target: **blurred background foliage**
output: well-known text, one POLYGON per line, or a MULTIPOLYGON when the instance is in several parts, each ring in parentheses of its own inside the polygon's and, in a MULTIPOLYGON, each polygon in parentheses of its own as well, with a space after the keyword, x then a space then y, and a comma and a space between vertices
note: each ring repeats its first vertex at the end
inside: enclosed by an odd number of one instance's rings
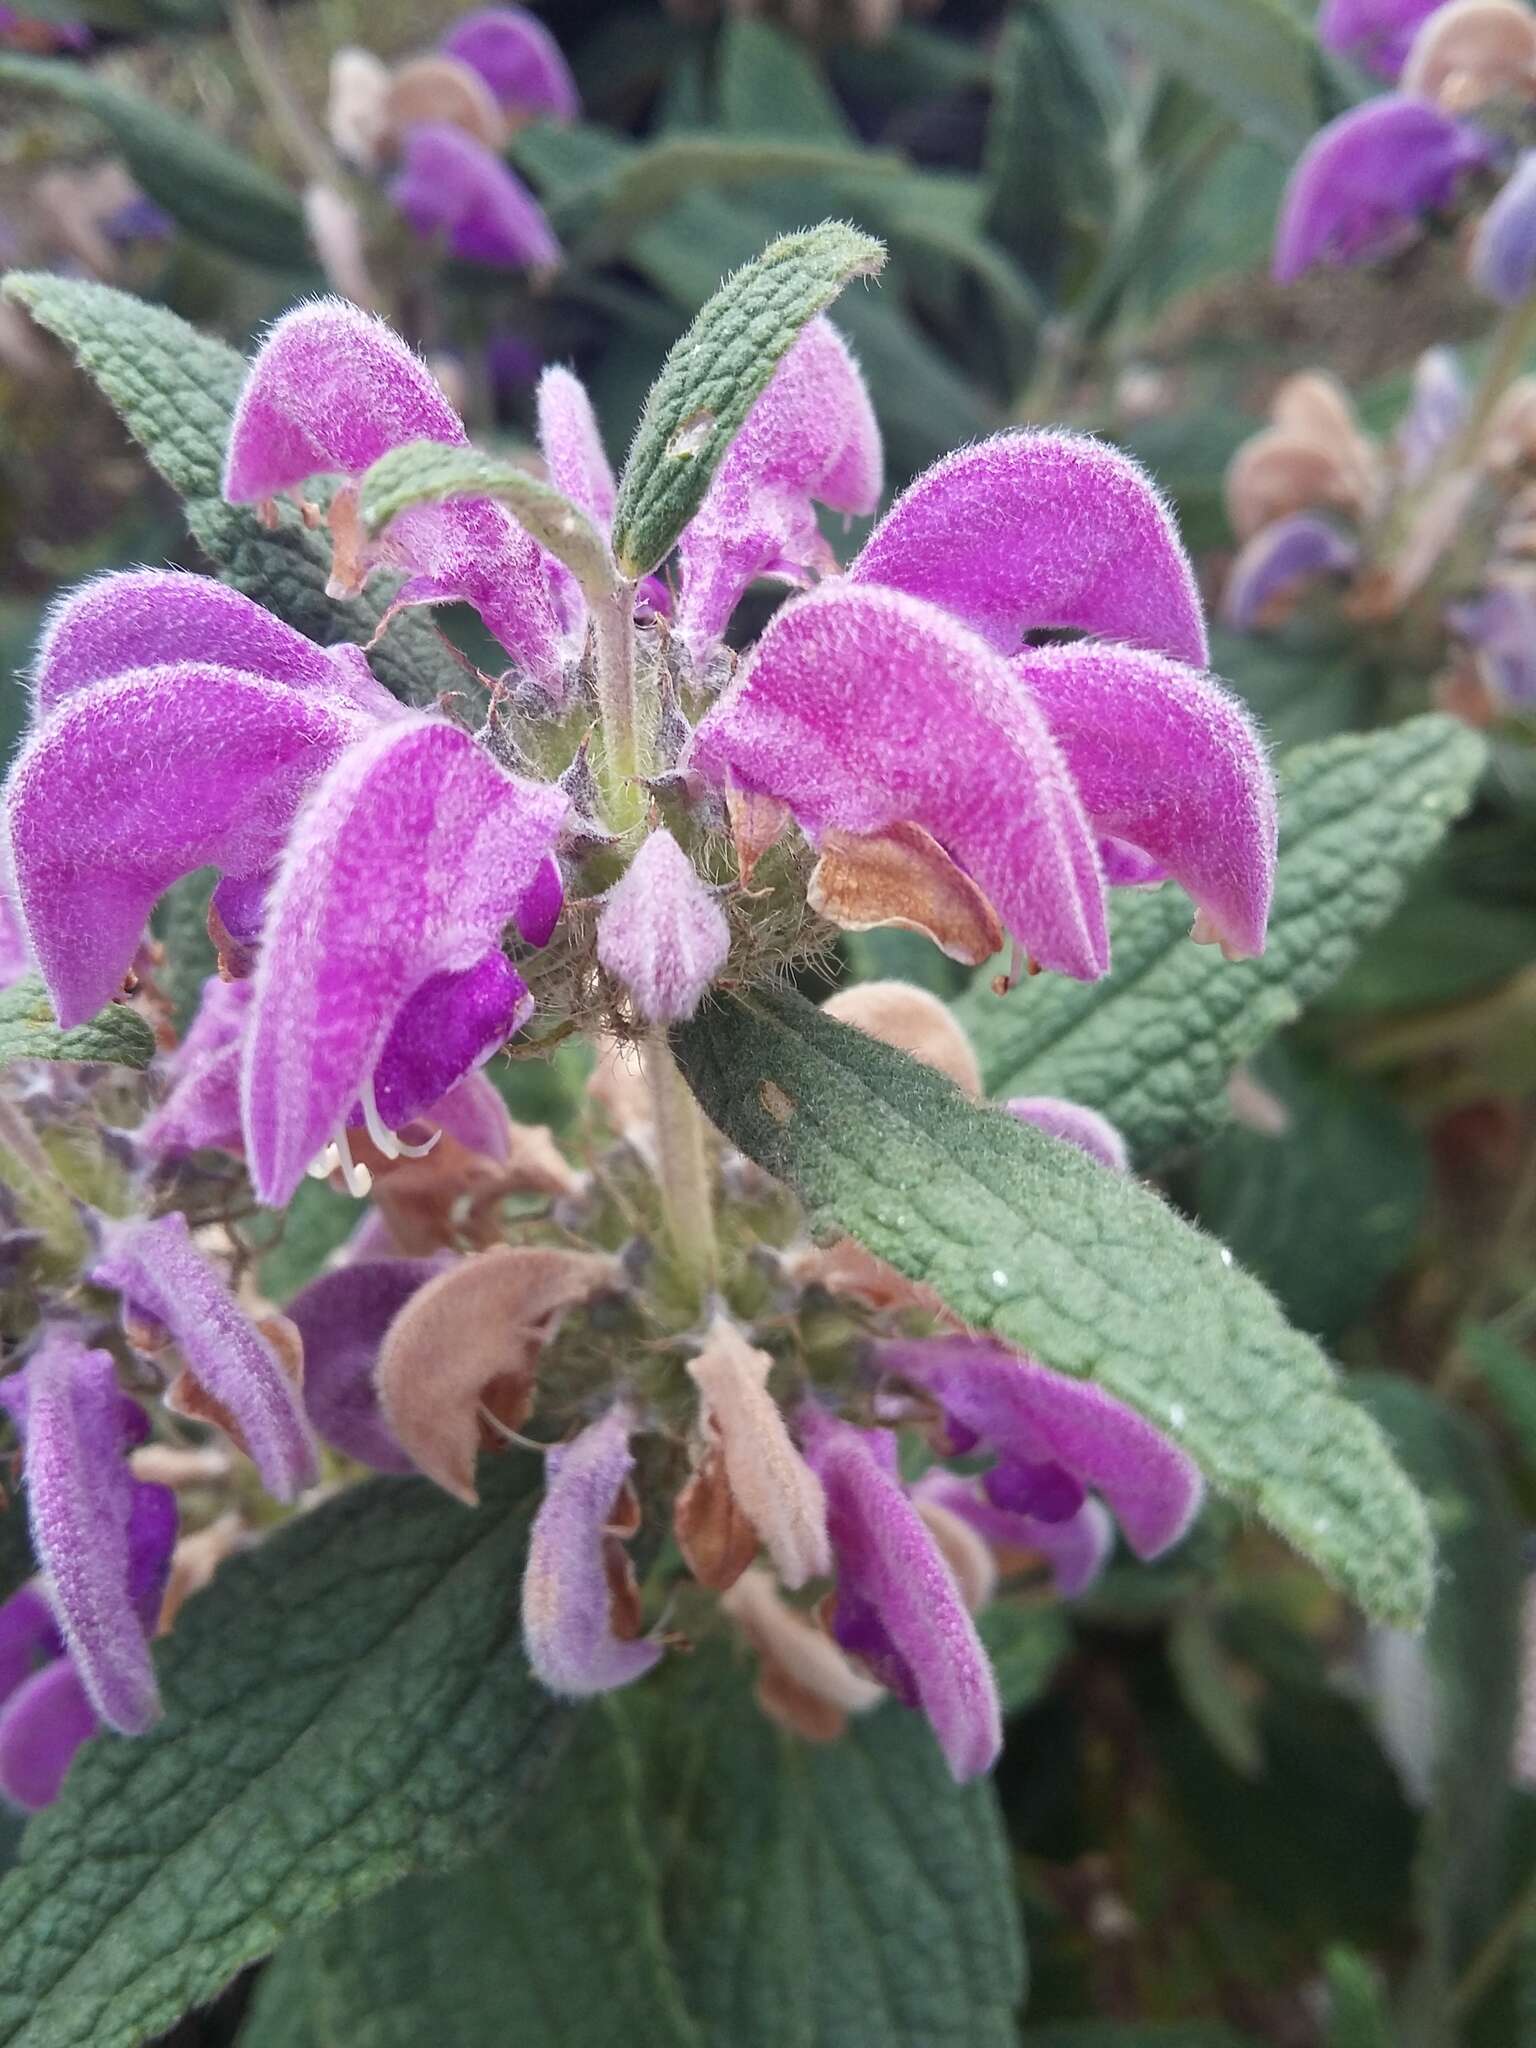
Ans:
MULTIPOLYGON (((1279 1547, 1219 1509, 1158 1569, 1116 1570, 1069 1614, 1014 1606, 989 1621, 1013 1709, 1000 1783, 1034 1979, 1021 2039, 1035 2048, 1377 2048, 1388 2042, 1517 2048, 1536 2026, 1536 1727, 1517 1744, 1528 1536, 1536 1494, 1536 763, 1528 730, 1501 729, 1479 803, 1346 978, 1239 1076, 1229 1127, 1167 1161, 1163 1183, 1344 1360, 1429 1495, 1444 1549, 1444 1581, 1425 1643, 1369 1631, 1279 1547)), ((1231 554, 1222 473, 1285 372, 1322 363, 1354 391, 1366 421, 1391 419, 1422 348, 1483 333, 1447 236, 1429 236, 1389 264, 1277 291, 1264 273, 1278 194, 1297 150, 1364 85, 1316 47, 1301 0, 960 0, 904 12, 888 0, 716 9, 702 0, 551 0, 543 9, 578 77, 581 119, 522 126, 508 147, 564 244, 563 264, 538 279, 448 263, 381 211, 365 216, 368 255, 392 316, 449 379, 482 443, 526 447, 539 365, 571 360, 590 384, 615 455, 667 347, 725 274, 777 232, 840 214, 885 237, 892 255, 882 290, 852 289, 836 312, 864 364, 886 434, 891 488, 952 446, 1010 422, 1063 421, 1108 434, 1143 458, 1171 497, 1213 597, 1231 554)), ((122 284, 243 345, 264 320, 327 284, 305 233, 301 134, 322 135, 331 54, 358 43, 391 60, 431 47, 457 11, 450 0, 299 0, 273 9, 217 0, 39 0, 0 37, 0 255, 122 284), (62 19, 88 23, 89 46, 54 48, 62 19)), ((7 307, 0 330, 0 664, 19 677, 50 594, 108 565, 198 562, 174 506, 65 358, 7 307)), ((1216 663, 1264 720, 1277 749, 1394 718, 1425 691, 1410 662, 1299 618, 1275 639, 1218 638, 1216 663)), ((281 1295, 316 1267, 349 1219, 316 1187, 296 1212, 266 1280, 281 1295)), ((849 974, 905 973, 954 993, 945 962, 897 933, 849 941, 849 974)), ((523 1112, 556 1121, 575 1104, 580 1075, 513 1066, 507 1084, 523 1112)), ((233 2037, 250 1985, 171 2037, 189 2046, 233 2037)), ((0 696, 5 747, 24 703, 19 686, 0 696)))

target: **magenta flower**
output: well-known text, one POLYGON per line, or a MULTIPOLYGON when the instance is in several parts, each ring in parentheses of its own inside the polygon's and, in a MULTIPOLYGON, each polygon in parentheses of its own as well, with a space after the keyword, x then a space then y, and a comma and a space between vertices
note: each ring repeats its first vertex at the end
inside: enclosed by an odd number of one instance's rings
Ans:
POLYGON ((838 566, 816 523, 815 503, 846 515, 869 515, 879 503, 883 471, 881 439, 865 384, 848 346, 827 318, 812 320, 780 362, 726 455, 677 549, 681 587, 676 630, 697 664, 717 645, 740 598, 754 578, 769 577, 801 585, 838 566))
POLYGON ((1409 404, 1398 425, 1394 437, 1404 481, 1420 482, 1465 425, 1469 409, 1469 393, 1465 377, 1454 351, 1442 346, 1424 350, 1415 364, 1409 404))
POLYGON ((281 1501, 291 1500, 318 1478, 316 1452, 297 1389, 272 1346, 234 1301, 223 1281, 192 1242, 185 1217, 174 1212, 154 1220, 108 1224, 105 1229, 105 1255, 91 1275, 95 1284, 118 1292, 130 1317, 163 1330, 177 1346, 189 1373, 250 1456, 268 1492, 281 1501))
POLYGON ((716 892, 701 878, 687 854, 663 827, 650 834, 602 907, 597 928, 597 953, 602 966, 628 989, 640 1018, 655 1023, 677 1022, 690 1017, 725 964, 730 948, 730 930, 716 892))
POLYGON ((1043 1097, 1011 1097, 1001 1105, 1017 1119, 1075 1146, 1112 1171, 1126 1172, 1130 1166, 1125 1139, 1112 1123, 1096 1111, 1064 1098, 1043 1097))
POLYGON ((1317 19, 1317 36, 1328 49, 1356 59, 1385 78, 1397 78, 1419 25, 1442 4, 1444 0, 1324 0, 1317 19))
POLYGON ((1056 1591, 1062 1599, 1077 1598, 1095 1582, 1107 1564, 1114 1548, 1114 1523, 1101 1502, 1089 1497, 1075 1513, 1062 1520, 1051 1521, 997 1506, 989 1497, 980 1479, 964 1477, 935 1466, 913 1488, 914 1500, 935 1504, 958 1516, 996 1551, 1036 1554, 1046 1561, 1056 1591))
POLYGON ((239 1067, 254 985, 247 979, 226 982, 215 976, 205 982, 197 1014, 168 1064, 172 1084, 164 1100, 138 1131, 139 1142, 150 1158, 173 1158, 204 1149, 218 1149, 238 1155, 242 1149, 239 1107, 239 1067))
POLYGON ((1323 519, 1313 514, 1297 514, 1262 527, 1243 547, 1230 570, 1222 601, 1222 617, 1236 631, 1253 632, 1274 601, 1323 576, 1349 574, 1359 560, 1359 545, 1323 519))
POLYGON ((339 1268, 310 1282, 286 1304, 284 1313, 299 1331, 304 1347, 303 1400, 311 1423, 324 1440, 349 1457, 381 1472, 408 1473, 417 1469, 383 1418, 374 1373, 384 1335, 397 1314, 420 1288, 448 1266, 449 1260, 382 1258, 339 1268))
POLYGON ((1479 593, 1450 607, 1446 620, 1479 654, 1481 671, 1503 707, 1526 714, 1536 707, 1536 589, 1529 578, 1513 572, 1492 577, 1479 593))
POLYGON ((846 577, 782 608, 695 735, 684 765, 705 781, 783 800, 814 842, 829 831, 866 837, 917 824, 987 893, 1004 925, 1039 964, 1086 979, 1107 967, 1104 841, 1118 879, 1133 848, 1132 879, 1171 874, 1193 897, 1207 929, 1235 953, 1261 951, 1272 885, 1275 829, 1272 776, 1243 707, 1192 665, 1206 660, 1204 626, 1188 560, 1152 487, 1130 461, 1082 437, 1013 433, 959 453, 920 477, 881 522, 846 577), (1026 647, 1026 634, 1050 627, 1104 636, 1063 646, 1026 647))
POLYGON ((810 1403, 799 1414, 805 1458, 825 1489, 835 1580, 830 1625, 834 1639, 904 1703, 927 1714, 955 1779, 963 1781, 989 1770, 1001 1748, 1001 1713, 991 1666, 952 1573, 897 1475, 895 1438, 889 1431, 858 1429, 810 1403))
POLYGON ((1444 114, 1426 100, 1390 93, 1350 110, 1325 127, 1312 140, 1291 173, 1279 215, 1272 269, 1277 282, 1290 283, 1316 264, 1355 265, 1389 254, 1407 238, 1420 217, 1450 204, 1466 174, 1491 162, 1500 145, 1490 135, 1444 114))
POLYGON ((6 988, 32 971, 32 960, 20 914, 8 891, 0 887, 0 989, 6 988))
POLYGON ((443 38, 439 48, 479 72, 507 114, 566 120, 575 118, 581 109, 574 79, 554 36, 534 15, 519 7, 498 5, 481 8, 462 17, 443 38))
POLYGON ((24 1588, 0 1612, 0 1744, 13 1794, 29 1804, 45 1804, 79 1742, 89 1733, 72 1684, 57 1676, 42 1687, 35 1667, 67 1654, 69 1672, 99 1720, 130 1734, 143 1731, 157 1715, 158 1695, 149 1650, 176 1530, 176 1502, 167 1489, 133 1479, 126 1454, 149 1433, 146 1417, 118 1387, 115 1364, 107 1353, 88 1349, 66 1330, 50 1329, 21 1371, 0 1383, 0 1400, 21 1435, 30 1529, 55 1636, 33 1589, 24 1588), (51 1732, 43 1713, 59 1712, 61 1725, 51 1732))
POLYGON ((442 241, 450 255, 464 261, 509 268, 543 270, 559 264, 561 247, 537 199, 499 156, 474 136, 449 121, 410 123, 401 138, 402 168, 389 184, 389 199, 417 234, 442 241))
POLYGON ((472 605, 510 655, 548 689, 560 689, 567 664, 579 651, 564 632, 541 549, 505 509, 488 498, 467 498, 401 512, 378 543, 362 548, 356 534, 356 482, 390 448, 420 438, 466 447, 466 429, 425 366, 385 323, 332 298, 298 308, 277 322, 257 352, 235 410, 223 490, 232 503, 258 503, 294 490, 322 473, 345 479, 328 513, 338 555, 332 584, 338 595, 358 590, 374 566, 408 572, 395 602, 406 605, 462 600, 472 605))
POLYGON ((270 898, 242 1072, 242 1118, 248 1162, 259 1199, 277 1206, 288 1199, 312 1160, 334 1141, 347 1168, 346 1129, 358 1114, 382 1151, 399 1150, 391 1132, 429 1108, 503 1043, 532 1010, 526 987, 500 948, 505 927, 525 920, 531 935, 548 937, 554 842, 570 805, 560 788, 506 775, 462 730, 426 716, 409 716, 354 744, 319 786, 292 835, 270 898))
POLYGON ((636 1419, 621 1401, 567 1444, 546 1455, 546 1489, 533 1523, 522 1592, 523 1635, 530 1664, 542 1683, 558 1694, 580 1698, 629 1684, 651 1670, 663 1653, 661 1642, 616 1632, 616 1620, 628 1628, 634 1620, 632 1579, 619 1532, 620 1496, 634 1465, 628 1442, 636 1419))

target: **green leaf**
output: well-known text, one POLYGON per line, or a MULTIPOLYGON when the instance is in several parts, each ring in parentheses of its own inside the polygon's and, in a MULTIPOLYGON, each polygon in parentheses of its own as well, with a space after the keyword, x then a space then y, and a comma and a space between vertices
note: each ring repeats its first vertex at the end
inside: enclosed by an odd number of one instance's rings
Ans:
POLYGON ((1423 1507, 1372 1423, 1345 1395, 1320 1351, 1286 1323, 1269 1294, 1148 1190, 1000 1111, 970 1104, 945 1078, 787 994, 762 989, 709 1006, 674 1035, 686 1074, 707 1113, 736 1147, 801 1193, 816 1229, 839 1228, 937 1295, 968 1325, 1099 1384, 1178 1438, 1217 1488, 1262 1516, 1374 1616, 1414 1627, 1429 1609, 1433 1554, 1423 1507))
POLYGON ((1084 28, 1053 5, 1036 5, 1015 10, 1006 19, 996 55, 996 82, 986 138, 985 169, 988 226, 994 235, 1044 287, 1053 289, 1085 238, 1092 239, 1112 212, 1115 194, 1105 106, 1084 53, 1084 28))
POLYGON ((1432 850, 1470 798, 1485 756, 1481 739, 1453 720, 1429 715, 1376 734, 1343 736, 1290 754, 1280 772, 1283 835, 1266 953, 1259 960, 1226 963, 1214 949, 1189 943, 1189 902, 1174 888, 1122 895, 1114 910, 1112 973, 1095 984, 1041 976, 1005 1000, 992 995, 986 970, 955 1008, 975 1044, 989 1095, 1058 1094, 1095 1107, 1119 1125, 1138 1160, 1148 1161, 1226 1121, 1225 1085, 1232 1068, 1285 1025, 1347 968, 1365 938, 1395 911, 1415 866, 1432 850))
POLYGON ((803 142, 857 147, 857 139, 807 46, 771 24, 757 19, 732 17, 724 24, 719 40, 717 82, 720 124, 731 135, 770 135, 795 138, 803 142))
POLYGON ((49 94, 90 112, 109 129, 140 187, 190 234, 242 261, 279 269, 308 269, 312 262, 301 211, 293 195, 262 166, 248 159, 197 124, 147 101, 80 65, 0 53, 0 84, 49 94))
POLYGON ((633 2042, 637 2048, 702 2048, 682 2001, 663 1939, 657 1870, 643 1822, 640 1765, 607 1703, 585 1713, 551 1780, 524 1808, 512 1840, 450 1875, 410 1878, 383 1895, 346 1909, 305 1939, 285 1945, 261 1978, 240 2048, 401 2048, 435 2039, 457 2048, 503 2048, 513 2042, 633 2042))
POLYGON ((515 1600, 538 1461, 513 1455, 486 1469, 483 1507, 471 1513, 419 1480, 371 1480, 288 1522, 257 1549, 224 1565, 211 1589, 191 1600, 158 1652, 166 1717, 143 1739, 99 1738, 80 1754, 58 1803, 30 1826, 20 1864, 0 1885, 0 2042, 24 2048, 130 2048, 217 1992, 235 1971, 336 1909, 419 1869, 448 1864, 485 1846, 506 1824, 548 1761, 567 1715, 527 1674, 519 1643, 515 1600))
POLYGON ((148 1066, 156 1050, 153 1031, 144 1018, 122 1005, 110 1004, 86 1023, 61 1032, 41 976, 33 972, 0 991, 0 1066, 22 1059, 116 1064, 141 1070, 148 1066))
POLYGON ((1243 1777, 1256 1777, 1263 1769, 1263 1742, 1251 1702, 1242 1693, 1211 1617, 1204 1607, 1191 1601, 1177 1609, 1168 1633, 1167 1654, 1185 1708, 1227 1765, 1243 1777))
POLYGON ((1393 2048, 1393 2035, 1381 1984, 1368 1960, 1352 1948, 1338 1944, 1327 1951, 1324 1961, 1329 2001, 1327 2048, 1393 2048))
POLYGON ((506 505, 521 525, 548 551, 567 566, 594 602, 616 585, 615 572, 607 543, 586 515, 557 490, 516 466, 473 449, 415 440, 390 450, 366 472, 360 484, 359 511, 365 530, 376 535, 399 513, 413 506, 472 495, 489 496, 506 505))
MULTIPOLYGON (((330 553, 322 535, 308 530, 293 507, 281 508, 277 529, 267 529, 250 509, 226 505, 218 493, 231 418, 248 366, 236 349, 203 335, 175 314, 107 286, 40 273, 12 273, 3 291, 65 345, 104 394, 156 470, 183 499, 189 527, 222 578, 322 645, 369 641, 383 620, 396 585, 376 577, 360 597, 343 605, 326 596, 330 553)), ((376 675, 404 702, 432 702, 442 691, 463 688, 464 672, 422 612, 398 614, 369 658, 376 675)))
POLYGON ((1059 1606, 1034 1606, 1012 1601, 1006 1595, 992 1602, 977 1616, 977 1628, 994 1669, 1004 1714, 1012 1716, 1035 1704, 1042 1697, 1072 1648, 1072 1634, 1064 1610, 1059 1606))
POLYGON ((1464 1326, 1460 1334, 1461 1348, 1473 1365, 1515 1438, 1526 1467, 1536 1473, 1536 1362, 1508 1336, 1490 1324, 1464 1326))
POLYGON ((1324 116, 1319 97, 1318 49, 1310 29, 1284 0, 1081 0, 1088 11, 1110 28, 1123 34, 1155 62, 1202 93, 1250 132, 1287 156, 1298 153, 1324 116))
POLYGON ((720 288, 669 354, 648 399, 621 482, 614 526, 615 553, 626 574, 636 577, 656 567, 700 503, 715 472, 754 401, 805 324, 828 305, 854 276, 876 276, 884 261, 884 248, 870 237, 840 223, 826 222, 815 229, 779 238, 720 288))
POLYGON ((1021 2048, 1258 2048, 1258 2044, 1222 2025, 1203 2022, 1175 2022, 1156 2024, 1085 2021, 1027 2027, 1020 2036, 1021 2048))
POLYGON ((1251 1073, 1287 1118, 1287 1128, 1277 1134, 1237 1124, 1217 1134, 1202 1153, 1197 1181, 1199 1220, 1274 1292, 1294 1323, 1326 1339, 1336 1339, 1372 1306, 1386 1281, 1406 1264, 1415 1246, 1428 1195, 1428 1166, 1424 1142, 1388 1095, 1280 1042, 1259 1054, 1251 1073))

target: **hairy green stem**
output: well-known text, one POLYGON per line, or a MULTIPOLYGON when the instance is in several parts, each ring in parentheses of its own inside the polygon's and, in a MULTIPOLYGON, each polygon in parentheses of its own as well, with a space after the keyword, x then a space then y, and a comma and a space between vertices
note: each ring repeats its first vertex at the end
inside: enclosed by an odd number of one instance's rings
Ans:
POLYGON ((1479 455, 1488 424, 1508 387, 1522 372, 1536 342, 1536 294, 1507 310, 1493 333, 1489 354, 1473 396, 1468 416, 1446 465, 1450 469, 1466 467, 1479 455))
POLYGON ((638 824, 645 814, 644 776, 651 771, 652 722, 642 696, 637 672, 633 585, 621 581, 607 594, 591 597, 596 690, 601 724, 599 775, 610 824, 622 832, 638 824))
POLYGON ((673 1057, 664 1030, 657 1029, 645 1043, 645 1072, 650 1090, 658 1157, 658 1175, 668 1244, 679 1276, 686 1282, 701 1309, 718 1280, 719 1257, 715 1228, 711 1175, 704 1117, 673 1057))

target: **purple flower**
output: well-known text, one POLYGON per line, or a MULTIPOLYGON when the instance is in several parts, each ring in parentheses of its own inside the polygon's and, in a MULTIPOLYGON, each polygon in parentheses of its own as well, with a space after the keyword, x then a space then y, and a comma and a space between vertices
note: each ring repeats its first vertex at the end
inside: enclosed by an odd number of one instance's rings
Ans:
POLYGON ((1096 1111, 1066 1099, 1051 1097, 1014 1097, 1001 1105, 1018 1120, 1029 1123, 1051 1136, 1072 1144, 1109 1169, 1120 1172, 1128 1172, 1129 1162, 1125 1140, 1113 1124, 1096 1111))
POLYGON ((421 1113, 492 1053, 532 1011, 526 987, 501 950, 502 931, 527 911, 546 937, 552 846, 570 805, 560 788, 508 776, 456 726, 413 715, 353 745, 316 790, 289 842, 269 903, 242 1076, 242 1120, 253 1183, 261 1200, 278 1206, 289 1198, 310 1163, 334 1140, 341 1149, 358 1104, 370 1134, 387 1154, 394 1143, 390 1131, 421 1113))
POLYGON ((685 764, 707 782, 784 800, 808 835, 876 835, 917 824, 987 893, 1004 925, 1039 964, 1086 979, 1105 971, 1108 945, 1101 839, 1131 848, 1190 891, 1208 928, 1233 952, 1261 951, 1272 883, 1275 823, 1272 781, 1262 748, 1240 704, 1188 663, 1204 663, 1206 638, 1191 571, 1162 505, 1134 464, 1082 437, 1013 433, 959 453, 920 477, 880 524, 846 578, 790 603, 773 620, 695 736, 685 764), (1106 636, 1055 647, 1025 647, 1027 633, 1058 627, 1106 636))
POLYGON ((598 920, 596 944, 600 964, 629 991, 639 1017, 653 1023, 672 1023, 690 1017, 725 964, 730 948, 730 929, 715 891, 702 879, 686 853, 663 827, 649 834, 604 905, 598 920))
POLYGON ((223 1281, 192 1242, 185 1217, 174 1212, 154 1220, 109 1224, 105 1232, 105 1255, 91 1275, 95 1284, 119 1292, 130 1316, 163 1329, 176 1344, 197 1390, 252 1459, 267 1491, 279 1500, 292 1500, 319 1476, 315 1449, 297 1389, 274 1348, 234 1301, 223 1281))
POLYGON ((1324 0, 1317 19, 1317 35, 1328 49, 1354 58, 1388 79, 1397 78, 1419 25, 1442 4, 1444 0, 1324 0))
POLYGON ((1272 601, 1323 575, 1350 573, 1359 559, 1359 546, 1325 520, 1313 514, 1299 514, 1267 524, 1249 539, 1232 565, 1221 604, 1224 620, 1238 632, 1252 632, 1259 626, 1272 601))
POLYGON ((1480 593, 1449 608, 1446 621, 1477 651, 1487 683, 1506 708, 1526 713, 1536 707, 1536 589, 1528 576, 1508 572, 1492 577, 1480 593))
POLYGON ((1389 253, 1404 240, 1419 217, 1449 204, 1465 174, 1491 161, 1499 146, 1492 137, 1439 111, 1428 102, 1396 93, 1374 99, 1334 120, 1314 137, 1292 171, 1279 215, 1272 270, 1277 282, 1290 283, 1316 264, 1355 265, 1389 253))
POLYGON ((1477 289, 1504 306, 1513 306, 1528 298, 1536 287, 1536 150, 1526 150, 1520 154, 1513 172, 1479 222, 1470 253, 1469 274, 1477 289))
POLYGON ((663 1654, 660 1642, 615 1630, 616 1618, 630 1631, 638 1620, 632 1577, 617 1529, 620 1496, 634 1465, 628 1442, 636 1420, 626 1404, 617 1403, 569 1444, 547 1454, 545 1494, 533 1522, 522 1592, 523 1640, 533 1671, 552 1692, 579 1698, 632 1683, 652 1668, 663 1654))
POLYGON ((284 1312, 302 1336, 305 1366, 302 1399, 317 1432, 339 1451, 378 1471, 406 1474, 417 1469, 383 1418, 374 1373, 384 1336, 398 1313, 423 1285, 445 1269, 445 1259, 382 1258, 340 1268, 311 1281, 287 1303, 284 1312))
POLYGON ((681 587, 676 630, 696 663, 704 660, 722 635, 738 601, 752 580, 766 575, 800 585, 837 565, 816 521, 815 503, 848 515, 870 515, 880 501, 883 467, 879 430, 864 382, 850 351, 830 321, 820 316, 804 329, 755 402, 678 546, 681 587))
POLYGON ((464 15, 443 37, 440 49, 470 66, 485 80, 505 112, 515 115, 537 115, 560 120, 575 119, 581 107, 573 76, 553 35, 533 14, 514 6, 489 6, 464 15))
POLYGON ((835 1577, 830 1629, 838 1645, 861 1662, 904 1703, 927 1714, 955 1779, 963 1781, 988 1771, 1002 1746, 1000 1708, 993 1672, 952 1573, 896 1473, 894 1436, 888 1431, 858 1429, 810 1403, 799 1414, 806 1459, 824 1487, 835 1577))
POLYGON ((1466 423, 1470 399, 1465 378, 1454 352, 1442 346, 1423 351, 1415 365, 1409 406, 1396 427, 1395 441, 1403 479, 1408 483, 1421 482, 1466 423))
POLYGON ((450 121, 421 121, 408 124, 401 139, 402 168, 388 186, 391 201, 417 234, 442 239, 449 253, 459 260, 518 269, 548 270, 560 262, 561 248, 544 213, 527 187, 491 148, 450 121))
POLYGON ((93 41, 92 31, 86 23, 40 19, 28 13, 26 9, 0 4, 0 43, 38 52, 89 49, 93 41))
POLYGON ((173 1158, 207 1148, 239 1154, 242 1148, 239 1108, 239 1067, 254 985, 247 979, 226 982, 215 976, 206 981, 196 1016, 168 1064, 172 1085, 164 1100, 137 1133, 143 1150, 152 1158, 173 1158))
POLYGON ((129 1734, 147 1729, 158 1711, 158 1695, 149 1650, 176 1530, 176 1502, 167 1489, 133 1479, 126 1454, 149 1433, 144 1413, 119 1389, 111 1355, 87 1349, 65 1330, 49 1329, 23 1369, 0 1383, 0 1401, 20 1433, 32 1540, 56 1637, 48 1625, 33 1589, 25 1588, 0 1610, 0 1744, 14 1795, 45 1804, 79 1741, 91 1732, 71 1687, 58 1677, 38 1692, 39 1675, 26 1676, 35 1662, 67 1654, 72 1675, 99 1719, 129 1734), (34 1721, 41 1697, 63 1717, 54 1735, 34 1721))
POLYGON ((1090 1489, 1104 1497, 1138 1556, 1155 1558, 1183 1536, 1199 1507, 1204 1486, 1195 1464, 1150 1424, 1093 1384, 1057 1374, 1034 1361, 968 1337, 889 1341, 872 1346, 871 1358, 881 1371, 899 1376, 929 1396, 944 1414, 947 1437, 956 1453, 983 1446, 997 1455, 981 1482, 985 1497, 996 1507, 1045 1522, 1066 1522, 1078 1514, 1090 1489))
POLYGON ((423 363, 384 323, 334 298, 298 308, 277 322, 256 354, 235 410, 223 490, 232 503, 258 503, 295 489, 319 474, 339 475, 346 481, 331 503, 329 518, 338 551, 332 584, 338 595, 358 590, 374 565, 409 572, 395 602, 408 605, 460 600, 470 603, 513 658, 549 689, 559 689, 567 663, 580 649, 567 641, 546 571, 547 556, 509 513, 489 498, 466 498, 401 512, 378 543, 363 548, 356 532, 356 482, 380 455, 420 437, 460 448, 469 444, 464 426, 423 363))
POLYGON ((1064 1600, 1078 1597, 1096 1581, 1107 1563, 1114 1547, 1114 1524, 1100 1501, 1086 1498, 1078 1510, 1063 1520, 1049 1521, 995 1505, 979 1479, 962 1477, 938 1466, 923 1476, 912 1492, 916 1501, 938 1505, 960 1518, 998 1552, 1036 1553, 1047 1561, 1056 1591, 1064 1600))
POLYGON ((32 971, 32 960, 20 914, 8 891, 0 887, 0 989, 6 988, 32 971))

